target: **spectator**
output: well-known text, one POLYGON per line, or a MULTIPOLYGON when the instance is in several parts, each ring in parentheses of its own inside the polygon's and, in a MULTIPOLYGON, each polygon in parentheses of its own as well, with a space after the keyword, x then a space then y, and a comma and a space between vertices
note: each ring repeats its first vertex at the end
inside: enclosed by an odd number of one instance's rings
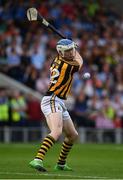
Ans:
POLYGON ((11 109, 11 116, 12 126, 26 126, 27 122, 27 116, 26 112, 27 110, 27 106, 26 101, 23 95, 18 91, 14 91, 14 92, 11 99, 10 103, 11 109))
POLYGON ((39 47, 41 46, 37 43, 35 43, 31 50, 30 55, 31 53, 31 62, 34 67, 38 70, 41 70, 42 69, 45 58, 45 49, 43 47, 39 47))
POLYGON ((40 76, 36 81, 36 90, 40 92, 42 95, 45 94, 47 87, 48 89, 49 82, 49 78, 47 76, 47 72, 46 71, 42 71, 40 74, 40 76))
POLYGON ((23 83, 29 87, 36 90, 44 95, 49 77, 49 65, 52 59, 51 54, 55 55, 53 50, 58 39, 58 37, 54 36, 52 32, 40 27, 40 24, 35 22, 30 24, 30 22, 25 21, 25 10, 29 6, 35 6, 48 21, 64 33, 67 37, 71 37, 78 43, 80 52, 84 60, 84 72, 88 70, 91 74, 91 79, 87 81, 82 80, 82 72, 76 75, 73 84, 71 99, 75 98, 72 102, 72 106, 74 105, 74 101, 76 100, 75 110, 73 109, 74 112, 79 110, 84 114, 88 108, 91 113, 94 109, 94 114, 93 119, 98 113, 98 117, 103 117, 105 114, 107 119, 112 119, 111 122, 118 122, 117 126, 119 127, 119 120, 123 123, 122 109, 123 111, 122 103, 118 100, 119 98, 122 102, 123 90, 123 50, 123 17, 115 8, 110 5, 106 7, 103 1, 78 1, 72 2, 68 1, 66 2, 62 0, 58 2, 59 1, 54 0, 51 4, 50 0, 42 3, 31 1, 28 2, 24 1, 17 3, 11 0, 8 2, 6 1, 1 4, 0 9, 0 19, 1 23, 0 28, 0 37, 1 45, 0 54, 2 59, 0 62, 0 70, 11 77, 23 83), (105 106, 102 102, 104 95, 109 96, 109 100, 113 109, 110 106, 107 113, 105 106), (83 90, 84 101, 82 97, 78 97, 79 93, 81 94, 81 90, 83 90), (105 111, 97 113, 101 107, 105 111), (120 94, 118 99, 114 95, 120 94), (113 118, 109 117, 112 115, 113 118), (4 67, 3 63, 4 60, 4 67))
POLYGON ((9 101, 6 95, 7 95, 6 92, 7 91, 3 88, 1 88, 0 91, 0 126, 1 126, 9 125, 9 101))
POLYGON ((84 94, 83 91, 81 91, 76 99, 75 103, 74 112, 75 112, 74 115, 75 120, 77 125, 79 126, 86 127, 93 127, 95 126, 93 121, 88 118, 88 113, 87 108, 88 110, 87 105, 87 98, 84 94))
POLYGON ((24 75, 24 83, 28 86, 33 89, 35 89, 35 85, 37 77, 38 77, 38 73, 35 68, 31 65, 29 66, 28 66, 24 75))
POLYGON ((31 96, 33 95, 29 95, 28 98, 27 108, 28 118, 28 126, 33 127, 41 127, 41 123, 44 117, 42 111, 41 113, 40 103, 37 101, 39 100, 37 100, 33 97, 31 96))
POLYGON ((114 108, 112 106, 110 101, 106 96, 103 101, 103 105, 102 107, 100 112, 99 110, 99 113, 96 119, 96 127, 101 128, 108 128, 106 129, 110 128, 110 129, 115 127, 114 124, 115 117, 116 113, 114 108))

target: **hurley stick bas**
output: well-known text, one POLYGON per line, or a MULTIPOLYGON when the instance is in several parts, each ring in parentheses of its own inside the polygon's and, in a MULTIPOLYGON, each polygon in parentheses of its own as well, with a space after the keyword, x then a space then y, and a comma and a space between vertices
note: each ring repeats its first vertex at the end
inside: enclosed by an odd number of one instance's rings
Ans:
POLYGON ((33 8, 29 8, 27 11, 27 17, 29 21, 39 21, 46 27, 50 29, 55 33, 61 37, 62 38, 66 39, 66 37, 52 25, 36 10, 38 9, 31 7, 33 8))

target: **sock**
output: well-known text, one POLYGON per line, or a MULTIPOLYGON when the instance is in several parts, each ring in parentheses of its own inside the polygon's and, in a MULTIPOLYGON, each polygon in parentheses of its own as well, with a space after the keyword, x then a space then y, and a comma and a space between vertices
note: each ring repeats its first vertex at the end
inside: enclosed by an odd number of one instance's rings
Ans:
POLYGON ((42 160, 42 162, 44 158, 47 151, 52 147, 55 142, 54 138, 51 136, 49 135, 45 137, 41 146, 35 158, 36 159, 42 160))
POLYGON ((62 166, 65 165, 67 157, 71 149, 73 144, 68 143, 64 141, 62 145, 61 151, 59 156, 57 164, 62 166))

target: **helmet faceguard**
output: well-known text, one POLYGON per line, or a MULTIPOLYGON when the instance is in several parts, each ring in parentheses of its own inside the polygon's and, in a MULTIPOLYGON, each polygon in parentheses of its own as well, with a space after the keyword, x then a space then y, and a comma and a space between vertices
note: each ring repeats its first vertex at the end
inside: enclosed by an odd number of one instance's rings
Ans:
POLYGON ((63 58, 66 50, 67 51, 71 49, 73 49, 75 52, 75 48, 77 47, 75 43, 71 40, 67 39, 62 39, 59 41, 58 42, 56 46, 57 51, 59 54, 60 52, 63 58))

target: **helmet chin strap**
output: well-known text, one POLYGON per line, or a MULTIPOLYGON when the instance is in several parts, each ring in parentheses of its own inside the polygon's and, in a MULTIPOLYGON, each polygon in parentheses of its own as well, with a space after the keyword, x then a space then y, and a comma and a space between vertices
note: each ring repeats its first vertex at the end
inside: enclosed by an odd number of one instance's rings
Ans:
MULTIPOLYGON (((60 51, 61 58, 62 56, 64 58, 65 51, 60 51)), ((73 52, 75 55, 75 48, 73 48, 73 52)))
POLYGON ((64 51, 59 51, 59 52, 62 58, 63 57, 64 59, 64 51))

